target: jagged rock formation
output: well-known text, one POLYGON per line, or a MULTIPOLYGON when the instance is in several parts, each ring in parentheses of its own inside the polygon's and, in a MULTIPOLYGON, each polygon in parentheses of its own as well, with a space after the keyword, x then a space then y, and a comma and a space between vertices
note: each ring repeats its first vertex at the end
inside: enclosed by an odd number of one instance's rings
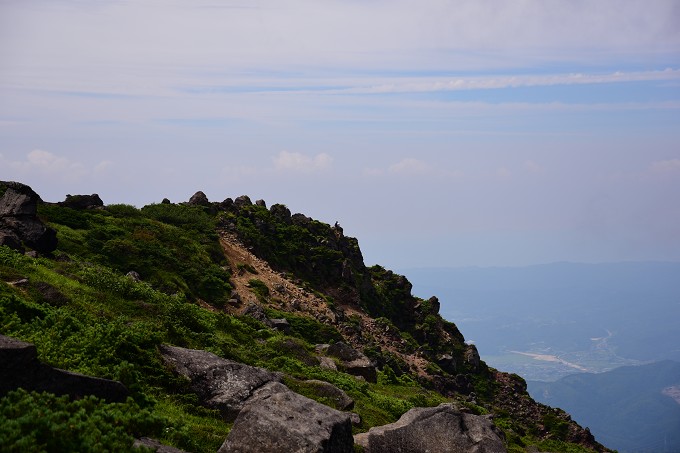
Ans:
POLYGON ((452 404, 442 404, 435 408, 416 408, 409 411, 400 418, 396 423, 380 427, 371 428, 368 433, 359 434, 355 436, 355 442, 364 448, 365 453, 389 453, 393 452, 412 453, 430 452, 447 453, 501 453, 506 451, 502 432, 494 426, 489 418, 461 412, 452 404))
POLYGON ((104 203, 98 194, 86 195, 72 195, 68 194, 63 202, 57 203, 61 206, 66 207, 73 209, 79 210, 90 209, 95 209, 103 207, 104 203))
POLYGON ((42 363, 38 360, 36 347, 32 344, 2 335, 0 335, 0 397, 10 391, 19 388, 27 390, 44 391, 60 395, 68 395, 74 398, 78 398, 88 395, 93 395, 111 402, 124 402, 130 392, 120 382, 93 377, 58 369, 42 363))
POLYGON ((254 391, 270 382, 278 382, 282 379, 280 373, 273 373, 263 369, 246 365, 221 358, 209 352, 162 345, 160 349, 165 361, 175 372, 189 380, 191 390, 197 394, 202 404, 209 408, 219 410, 227 421, 235 420, 247 400, 252 396, 254 391))
POLYGON ((55 250, 57 246, 57 239, 55 230, 44 225, 37 217, 37 205, 42 201, 39 195, 28 186, 21 183, 0 181, 0 245, 5 245, 16 250, 24 251, 21 243, 41 253, 49 253, 55 250))
POLYGON ((259 453, 304 452, 351 453, 353 449, 351 422, 348 414, 330 408, 293 392, 280 383, 269 383, 256 391, 243 407, 219 453, 259 453))

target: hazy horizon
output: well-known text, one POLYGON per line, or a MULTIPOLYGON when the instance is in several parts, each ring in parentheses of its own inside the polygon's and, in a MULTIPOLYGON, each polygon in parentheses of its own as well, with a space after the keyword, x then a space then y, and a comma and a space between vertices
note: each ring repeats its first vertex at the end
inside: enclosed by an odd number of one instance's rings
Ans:
POLYGON ((391 268, 461 266, 519 266, 555 262, 680 261, 680 214, 676 200, 680 185, 680 3, 670 0, 515 2, 484 1, 362 2, 291 0, 274 1, 124 1, 31 0, 0 2, 0 179, 28 183, 47 201, 62 201, 66 194, 98 193, 106 203, 150 204, 166 198, 179 203, 201 189, 213 202, 245 194, 287 207, 328 223, 339 221, 347 234, 358 238, 367 263, 391 268))

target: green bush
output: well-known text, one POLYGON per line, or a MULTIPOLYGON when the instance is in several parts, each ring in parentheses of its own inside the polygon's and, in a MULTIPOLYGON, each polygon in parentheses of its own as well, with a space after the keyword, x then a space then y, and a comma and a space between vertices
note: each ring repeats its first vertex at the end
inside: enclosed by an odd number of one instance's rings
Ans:
POLYGON ((0 443, 2 451, 22 453, 36 451, 71 452, 131 451, 134 438, 145 436, 158 436, 166 425, 166 421, 137 406, 131 399, 124 403, 114 403, 108 404, 92 396, 73 401, 67 396, 57 397, 51 394, 30 392, 20 389, 9 393, 0 400, 0 443))

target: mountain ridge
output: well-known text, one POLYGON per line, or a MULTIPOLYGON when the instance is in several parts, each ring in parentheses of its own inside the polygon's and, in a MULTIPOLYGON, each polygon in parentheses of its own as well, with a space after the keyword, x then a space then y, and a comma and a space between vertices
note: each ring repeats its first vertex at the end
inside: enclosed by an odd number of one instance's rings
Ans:
MULTIPOLYGON (((311 364, 317 359, 312 347, 321 340, 346 341, 369 358, 377 371, 377 383, 357 386, 340 369, 329 377, 356 396, 362 421, 357 432, 395 420, 408 408, 449 400, 478 414, 494 414, 496 425, 504 431, 509 451, 522 451, 532 445, 544 448, 570 446, 578 451, 607 451, 565 413, 532 401, 521 378, 488 368, 454 325, 440 316, 438 298, 421 299, 411 295, 412 284, 404 277, 378 266, 365 267, 357 239, 346 237, 339 224, 332 226, 289 211, 279 203, 267 209, 264 201, 251 202, 246 195, 214 204, 198 191, 187 203, 173 204, 166 201, 139 209, 126 205, 79 206, 84 196, 73 196, 60 203, 38 203, 37 216, 56 232, 60 242, 55 250, 28 259, 3 247, 2 263, 3 332, 35 342, 41 357, 64 368, 108 378, 123 376, 140 402, 155 398, 162 403, 144 403, 167 418, 173 410, 197 411, 191 403, 178 403, 177 383, 159 366, 158 348, 162 342, 208 350, 230 358, 287 373, 293 386, 313 376, 329 376, 311 364), (99 349, 109 343, 93 344, 97 329, 113 329, 126 339, 108 357, 99 349), (282 317, 290 334, 280 333, 265 323, 282 317), (83 364, 67 358, 84 348, 92 351, 83 364), (137 326, 155 326, 155 335, 128 332, 137 326), (63 330, 61 319, 73 319, 75 338, 63 330), (26 290, 6 283, 29 276, 26 290), (49 331, 64 337, 60 344, 53 344, 49 331), (93 327, 86 324, 99 319, 93 327)), ((189 443, 183 436, 161 436, 163 440, 186 449, 189 443)), ((204 429, 206 420, 195 421, 196 429, 204 429)), ((193 447, 194 451, 210 451, 204 447, 193 447)))

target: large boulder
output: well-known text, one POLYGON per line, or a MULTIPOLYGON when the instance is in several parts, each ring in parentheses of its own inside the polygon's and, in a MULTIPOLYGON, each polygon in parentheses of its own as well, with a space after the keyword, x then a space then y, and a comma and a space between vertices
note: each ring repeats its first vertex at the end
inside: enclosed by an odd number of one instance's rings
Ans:
POLYGON ((218 453, 272 453, 287 452, 310 453, 353 453, 352 427, 349 415, 316 402, 292 391, 280 383, 272 382, 257 390, 244 406, 235 422, 231 431, 218 453))
POLYGON ((436 452, 441 453, 499 453, 506 452, 502 432, 486 417, 461 412, 452 404, 446 403, 434 408, 414 408, 403 415, 396 423, 379 427, 371 428, 369 432, 356 435, 354 439, 367 453, 389 453, 393 452, 410 453, 436 452))
POLYGON ((209 408, 219 410, 227 421, 234 421, 245 403, 252 395, 255 390, 270 382, 278 382, 282 379, 280 374, 225 359, 206 351, 194 350, 166 345, 162 345, 160 349, 164 360, 176 373, 190 380, 190 388, 196 394, 203 405, 209 408))
POLYGON ((93 395, 111 402, 121 402, 125 401, 129 393, 123 384, 117 381, 93 377, 58 369, 42 363, 38 360, 36 347, 32 344, 9 337, 0 334, 0 397, 10 391, 19 388, 31 391, 45 391, 59 395, 69 395, 74 398, 80 398, 87 395, 93 395))
POLYGON ((23 250, 21 244, 17 244, 18 241, 35 250, 42 253, 49 253, 55 250, 57 246, 56 230, 46 227, 37 217, 37 205, 42 201, 37 193, 28 186, 21 183, 0 181, 0 228, 1 244, 17 250, 23 250))

